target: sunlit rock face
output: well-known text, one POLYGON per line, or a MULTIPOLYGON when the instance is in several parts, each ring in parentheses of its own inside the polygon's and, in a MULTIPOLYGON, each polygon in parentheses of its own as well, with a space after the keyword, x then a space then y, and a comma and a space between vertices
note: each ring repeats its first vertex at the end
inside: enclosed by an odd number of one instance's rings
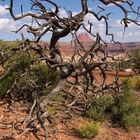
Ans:
POLYGON ((94 41, 95 40, 91 39, 87 33, 81 33, 80 35, 79 33, 78 40, 82 43, 93 43, 94 41))
POLYGON ((85 50, 89 50, 93 45, 95 43, 94 39, 92 39, 90 35, 87 33, 81 33, 76 37, 78 38, 72 41, 72 46, 77 47, 80 49, 82 44, 82 46, 83 46, 85 50), (79 43, 80 41, 80 45, 79 43))

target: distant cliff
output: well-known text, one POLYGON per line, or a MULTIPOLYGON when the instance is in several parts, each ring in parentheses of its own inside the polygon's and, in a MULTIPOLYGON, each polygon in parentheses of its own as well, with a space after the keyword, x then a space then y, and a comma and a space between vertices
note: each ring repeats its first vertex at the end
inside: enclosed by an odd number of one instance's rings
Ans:
POLYGON ((108 52, 113 53, 129 52, 130 52, 136 49, 140 49, 140 42, 127 42, 125 43, 119 43, 109 44, 108 48, 107 49, 108 52))
MULTIPOLYGON (((113 53, 118 53, 127 52, 131 52, 131 51, 136 49, 140 49, 140 42, 129 42, 123 43, 119 42, 121 43, 112 43, 108 45, 107 50, 108 52, 113 53)), ((85 49, 87 49, 91 48, 91 47, 95 42, 95 40, 91 39, 89 35, 86 33, 81 33, 80 35, 79 33, 78 39, 82 45, 83 45, 85 49)))

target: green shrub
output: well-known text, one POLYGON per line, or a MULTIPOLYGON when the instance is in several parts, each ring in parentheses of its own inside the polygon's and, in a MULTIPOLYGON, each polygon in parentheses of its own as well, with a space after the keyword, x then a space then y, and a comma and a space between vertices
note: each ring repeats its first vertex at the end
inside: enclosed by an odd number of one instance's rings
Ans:
POLYGON ((31 63, 32 59, 33 58, 30 58, 29 54, 25 53, 18 54, 16 53, 14 54, 8 59, 4 65, 4 67, 7 71, 10 67, 11 69, 14 65, 14 67, 13 71, 24 71, 27 67, 28 69, 31 63))
POLYGON ((33 67, 32 65, 31 76, 34 81, 35 79, 36 84, 39 86, 40 90, 42 90, 43 95, 46 95, 51 92, 51 91, 57 84, 59 80, 59 75, 58 73, 54 71, 55 72, 51 72, 46 64, 39 62, 41 63, 35 64, 33 67), (46 84, 48 84, 48 87, 46 87, 46 84))
POLYGON ((96 136, 97 134, 98 136, 99 130, 99 123, 95 122, 92 122, 86 121, 80 124, 78 129, 77 130, 77 131, 80 136, 80 137, 87 138, 92 138, 96 136))
POLYGON ((105 95, 99 98, 93 98, 91 104, 87 110, 87 116, 94 120, 102 121, 105 119, 111 119, 113 123, 128 129, 134 127, 139 127, 140 125, 140 104, 138 104, 137 100, 138 100, 136 96, 131 88, 130 84, 133 84, 129 82, 126 85, 124 90, 122 94, 114 96, 114 97, 110 95, 105 95))
POLYGON ((5 74, 0 78, 0 96, 1 96, 7 92, 11 87, 14 83, 16 79, 18 81, 19 78, 20 80, 20 75, 24 73, 25 72, 28 67, 29 69, 30 63, 30 62, 27 56, 25 58, 25 55, 22 55, 18 57, 17 60, 19 61, 13 61, 13 63, 11 63, 8 67, 7 65, 7 70, 5 74))
POLYGON ((87 110, 86 114, 87 114, 88 117, 94 120, 96 120, 101 121, 105 119, 110 111, 113 103, 113 97, 111 95, 107 94, 103 95, 103 96, 98 98, 94 97, 92 100, 91 104, 87 110))
POLYGON ((137 90, 137 91, 140 90, 140 76, 136 76, 134 77, 129 79, 127 84, 129 84, 130 85, 132 89, 137 90))
POLYGON ((132 64, 133 68, 132 66, 133 70, 134 71, 139 74, 140 74, 140 49, 135 49, 137 50, 132 51, 132 64))
POLYGON ((117 98, 113 107, 112 108, 112 118, 113 122, 114 122, 124 127, 124 128, 128 128, 140 126, 140 106, 137 102, 137 98, 136 97, 133 93, 130 87, 126 86, 124 94, 120 95, 119 98, 117 98))
POLYGON ((129 59, 129 61, 122 61, 120 64, 120 69, 124 70, 125 69, 131 68, 132 67, 132 63, 129 59))
POLYGON ((52 115, 55 115, 56 114, 56 110, 55 107, 51 106, 48 106, 47 108, 48 112, 52 115))
POLYGON ((10 51, 14 48, 18 48, 20 45, 21 41, 15 40, 17 41, 6 41, 0 40, 0 48, 3 52, 7 52, 6 53, 10 51))
POLYGON ((6 73, 8 74, 6 75, 0 79, 0 96, 1 96, 7 92, 11 87, 12 86, 16 76, 16 73, 12 72, 8 72, 10 73, 6 73))
POLYGON ((36 81, 36 84, 41 86, 45 85, 47 79, 48 73, 48 66, 42 63, 41 63, 34 65, 32 68, 31 73, 33 74, 31 74, 33 79, 36 81))
POLYGON ((135 77, 126 78, 122 78, 120 79, 120 83, 125 83, 126 85, 127 86, 131 86, 129 87, 133 89, 131 90, 134 90, 139 91, 140 89, 140 76, 133 76, 135 77))
MULTIPOLYGON (((18 88, 18 90, 23 89, 23 86, 26 91, 30 91, 31 93, 30 85, 31 85, 29 81, 31 80, 35 82, 36 86, 37 84, 36 90, 39 91, 40 95, 47 95, 57 84, 59 80, 59 75, 58 73, 54 71, 55 72, 50 71, 47 65, 47 64, 41 62, 39 63, 34 63, 38 56, 34 54, 34 52, 31 53, 35 55, 31 55, 31 56, 26 52, 25 52, 18 54, 16 53, 11 56, 6 62, 4 66, 4 67, 6 71, 4 75, 0 79, 0 95, 2 95, 8 91, 14 83, 16 79, 16 85, 18 88), (49 83, 48 87, 46 87, 46 84, 49 83), (22 75, 22 79, 21 77, 22 75)), ((20 90, 19 93, 21 93, 20 90)))

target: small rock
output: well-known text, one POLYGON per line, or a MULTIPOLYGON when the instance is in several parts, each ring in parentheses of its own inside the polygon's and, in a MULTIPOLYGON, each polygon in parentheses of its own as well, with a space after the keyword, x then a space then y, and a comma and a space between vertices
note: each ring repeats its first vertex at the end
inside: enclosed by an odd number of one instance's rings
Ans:
POLYGON ((25 119, 25 117, 19 117, 21 118, 17 118, 17 121, 21 123, 23 123, 25 119))

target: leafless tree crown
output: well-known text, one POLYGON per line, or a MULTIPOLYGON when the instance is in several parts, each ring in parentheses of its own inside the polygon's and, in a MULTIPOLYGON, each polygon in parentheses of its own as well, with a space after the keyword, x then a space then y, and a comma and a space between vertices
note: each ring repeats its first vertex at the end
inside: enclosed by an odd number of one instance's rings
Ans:
POLYGON ((29 47, 28 45, 24 46, 28 49, 31 48, 39 52, 40 56, 40 61, 45 60, 48 65, 52 68, 59 68, 61 72, 61 80, 65 80, 69 77, 75 78, 75 82, 78 83, 79 77, 85 77, 87 84, 87 89, 89 89, 89 85, 93 86, 93 90, 95 88, 93 83, 95 78, 92 72, 96 68, 100 69, 103 76, 103 81, 102 85, 105 89, 105 80, 106 76, 105 72, 108 65, 107 58, 107 54, 105 50, 107 44, 101 37, 99 33, 93 34, 92 29, 93 23, 89 22, 90 29, 86 28, 84 24, 84 19, 87 14, 91 14, 99 21, 103 20, 106 28, 106 35, 111 36, 111 41, 115 42, 113 34, 109 32, 109 27, 108 20, 111 13, 104 15, 106 5, 112 4, 120 9, 123 14, 123 18, 120 20, 126 29, 131 22, 139 26, 140 26, 138 19, 140 15, 140 7, 134 8, 135 1, 127 0, 97 0, 105 7, 98 6, 99 11, 90 10, 88 4, 88 0, 80 0, 81 4, 81 12, 75 15, 71 11, 67 11, 68 16, 62 18, 60 14, 60 7, 52 0, 31 0, 31 12, 25 14, 21 5, 21 13, 17 16, 15 16, 14 11, 14 0, 10 0, 10 7, 8 8, 13 19, 16 20, 24 19, 26 17, 31 17, 31 25, 24 24, 16 31, 16 33, 26 27, 28 33, 32 33, 35 37, 35 44, 29 47), (77 50, 75 49, 73 56, 69 62, 62 59, 61 52, 57 44, 60 38, 67 36, 68 34, 72 34, 80 45, 82 50, 82 54, 77 50), (83 27, 90 35, 95 37, 96 39, 95 43, 93 43, 88 51, 84 49, 83 45, 79 41, 77 37, 77 32, 80 27, 83 27), (49 54, 45 55, 34 46, 39 46, 39 42, 46 33, 51 32, 51 39, 49 43, 49 54), (100 52, 103 56, 102 61, 98 62, 94 62, 94 56, 98 53, 96 52, 100 52), (136 19, 128 18, 131 13, 135 14, 136 19), (45 3, 51 5, 52 9, 48 9, 45 7, 45 3), (79 56, 79 60, 75 61, 75 57, 79 56), (32 26, 34 22, 37 26, 32 26), (79 71, 76 70, 79 69, 79 71))

